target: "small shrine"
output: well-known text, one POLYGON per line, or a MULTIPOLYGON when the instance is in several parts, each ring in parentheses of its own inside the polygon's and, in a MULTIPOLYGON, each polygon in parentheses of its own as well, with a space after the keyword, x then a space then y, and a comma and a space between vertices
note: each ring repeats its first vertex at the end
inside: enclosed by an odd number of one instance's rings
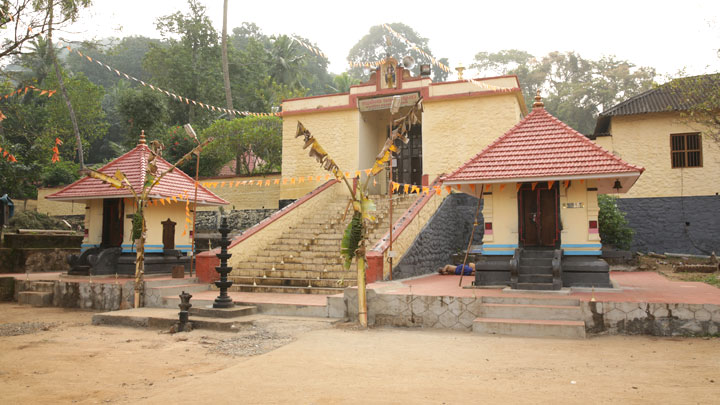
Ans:
POLYGON ((480 259, 476 266, 476 285, 508 285, 521 289, 558 289, 571 286, 611 287, 608 266, 600 257, 602 245, 598 225, 598 194, 617 194, 627 192, 645 169, 625 162, 597 145, 547 112, 538 92, 532 112, 507 132, 454 172, 444 178, 443 184, 483 199, 482 215, 484 224, 483 243, 472 253, 480 253, 480 259))
MULTIPOLYGON (((131 191, 125 188, 116 188, 95 178, 85 177, 48 196, 49 200, 62 201, 85 202, 85 228, 81 254, 69 258, 71 275, 94 275, 111 274, 130 275, 135 273, 136 246, 132 239, 133 227, 132 219, 137 210, 136 204, 131 191)), ((146 225, 145 274, 170 273, 173 267, 181 265, 188 271, 192 254, 192 210, 195 204, 205 206, 221 206, 229 203, 201 185, 197 186, 197 201, 195 201, 195 180, 180 170, 176 169, 163 177, 159 183, 153 187, 149 195, 150 201, 144 209, 146 225)), ((123 173, 134 190, 141 190, 145 180, 147 163, 151 153, 143 133, 136 147, 99 169, 101 173, 112 176, 119 171, 123 173)), ((161 172, 173 166, 159 156, 155 162, 161 172)))

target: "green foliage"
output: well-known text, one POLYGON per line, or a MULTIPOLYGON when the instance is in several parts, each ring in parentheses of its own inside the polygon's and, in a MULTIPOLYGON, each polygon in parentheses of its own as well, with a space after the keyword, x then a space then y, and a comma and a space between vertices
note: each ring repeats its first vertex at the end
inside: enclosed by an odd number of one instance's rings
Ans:
POLYGON ((132 146, 137 142, 137 138, 143 129, 148 134, 158 132, 163 129, 168 117, 168 110, 167 97, 163 94, 145 87, 139 88, 127 88, 121 91, 117 103, 117 109, 125 124, 127 133, 126 138, 127 139, 126 146, 132 146))
POLYGON ((345 93, 350 91, 350 87, 353 85, 359 84, 360 80, 351 76, 350 76, 348 72, 344 72, 340 74, 333 77, 333 83, 330 87, 334 92, 339 93, 345 93))
MULTIPOLYGON (((176 126, 168 129, 160 135, 159 139, 165 148, 163 152, 163 158, 173 165, 176 162, 189 152, 196 146, 195 141, 188 136, 182 127, 176 126)), ((231 156, 223 146, 213 140, 201 153, 199 176, 213 176, 217 174, 222 166, 230 160, 231 156)), ((178 167, 194 179, 196 168, 196 160, 193 158, 178 167)), ((208 138, 202 131, 198 136, 201 142, 208 138)))
POLYGON ((353 259, 356 255, 356 253, 363 236, 363 224, 362 213, 358 211, 355 211, 351 221, 345 229, 341 245, 341 254, 345 257, 344 266, 346 270, 350 268, 353 259))
POLYGON ((634 231, 630 228, 623 212, 619 210, 616 204, 616 197, 608 195, 598 195, 599 215, 598 213, 599 232, 603 245, 610 245, 622 249, 629 249, 632 243, 634 231))
POLYGON ((142 234, 142 225, 143 219, 143 210, 141 209, 133 214, 132 221, 132 238, 133 244, 135 240, 136 240, 141 238, 142 234))
POLYGON ((226 159, 223 164, 234 158, 238 161, 238 174, 253 174, 277 172, 281 169, 282 149, 282 120, 278 117, 251 117, 232 120, 217 121, 201 133, 203 138, 214 137, 215 141, 205 150, 209 152, 224 151, 226 159))
MULTIPOLYGON (((414 75, 419 75, 419 65, 432 63, 419 52, 398 39, 391 34, 381 25, 377 25, 370 28, 369 33, 358 41, 349 52, 347 60, 355 62, 374 62, 390 56, 401 62, 403 57, 409 55, 413 57, 416 63, 412 71, 414 75), (389 46, 387 40, 391 41, 389 46)), ((428 39, 420 36, 413 28, 401 23, 390 23, 390 27, 432 56, 428 39)), ((448 73, 431 64, 432 68, 432 78, 435 83, 447 80, 448 73)), ((368 75, 364 74, 362 67, 355 67, 349 70, 351 76, 367 81, 368 75)), ((441 63, 448 64, 448 58, 437 58, 441 63)))
POLYGON ((604 57, 598 60, 588 60, 573 52, 564 53, 552 52, 542 58, 538 58, 524 51, 514 50, 501 50, 495 53, 479 52, 475 57, 475 62, 471 67, 476 68, 484 75, 509 74, 517 75, 529 110, 531 109, 536 90, 541 90, 545 107, 548 111, 579 132, 587 134, 592 133, 598 113, 634 95, 651 88, 656 70, 646 67, 637 67, 628 61, 617 60, 613 57, 604 57))
POLYGON ((69 229, 62 222, 45 214, 34 211, 21 211, 23 212, 16 213, 10 220, 8 224, 11 229, 49 229, 47 230, 58 229, 64 230, 69 229))
POLYGON ((73 182, 80 178, 79 172, 80 168, 79 164, 69 161, 62 161, 52 164, 43 167, 42 174, 42 185, 45 187, 53 187, 71 184, 73 182))

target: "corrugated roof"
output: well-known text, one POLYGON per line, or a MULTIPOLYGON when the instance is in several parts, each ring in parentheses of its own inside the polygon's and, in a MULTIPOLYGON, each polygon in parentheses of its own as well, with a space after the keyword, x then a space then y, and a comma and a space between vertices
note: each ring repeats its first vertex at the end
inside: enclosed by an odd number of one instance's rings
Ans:
POLYGON ((538 100, 532 112, 506 133, 453 173, 444 179, 444 183, 454 183, 479 182, 495 180, 513 180, 537 178, 551 178, 560 179, 566 176, 594 176, 605 174, 640 173, 645 169, 627 163, 603 149, 547 112, 538 100))
POLYGON ((630 98, 602 112, 599 116, 612 116, 662 112, 669 111, 685 111, 702 102, 710 92, 720 92, 720 74, 712 74, 676 79, 630 98))
MULTIPOLYGON (((132 193, 125 189, 117 189, 95 178, 84 177, 57 192, 45 197, 50 200, 80 200, 102 198, 132 198, 132 193)), ((151 152, 147 145, 141 143, 131 150, 98 170, 102 173, 113 176, 118 170, 124 173, 134 190, 141 190, 145 179, 145 173, 149 156, 151 152)), ((151 190, 150 198, 169 198, 188 191, 190 201, 194 201, 194 180, 181 170, 177 169, 164 176, 160 182, 151 190)), ((197 199, 199 204, 206 205, 224 205, 229 203, 201 185, 198 185, 197 199)), ((162 158, 157 158, 158 171, 162 172, 173 166, 162 158)))

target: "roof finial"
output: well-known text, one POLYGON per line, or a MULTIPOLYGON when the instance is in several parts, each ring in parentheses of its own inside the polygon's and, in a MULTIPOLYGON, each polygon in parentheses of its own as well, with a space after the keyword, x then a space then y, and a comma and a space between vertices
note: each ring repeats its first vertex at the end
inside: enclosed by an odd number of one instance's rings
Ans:
POLYGON ((140 138, 138 144, 138 145, 142 145, 146 144, 145 136, 144 131, 143 129, 141 132, 140 138))
POLYGON ((542 108, 544 107, 544 103, 542 101, 542 97, 540 96, 540 92, 539 88, 536 92, 535 101, 533 105, 533 108, 542 108))

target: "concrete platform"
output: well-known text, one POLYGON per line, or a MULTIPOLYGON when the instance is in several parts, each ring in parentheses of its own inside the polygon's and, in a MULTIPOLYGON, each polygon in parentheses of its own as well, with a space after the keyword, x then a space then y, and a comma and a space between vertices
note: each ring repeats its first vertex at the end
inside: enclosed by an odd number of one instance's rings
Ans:
MULTIPOLYGON (((92 320, 93 325, 124 326, 160 329, 170 329, 178 320, 179 310, 160 308, 138 308, 132 309, 94 314, 92 320)), ((270 316, 262 314, 249 315, 229 318, 214 318, 189 316, 194 329, 206 329, 231 332, 237 332, 246 326, 251 325, 256 321, 270 319, 295 320, 309 320, 325 322, 332 324, 342 320, 338 318, 315 318, 270 316)))
POLYGON ((520 337, 565 338, 585 339, 585 323, 581 321, 549 320, 527 320, 513 319, 491 318, 478 318, 474 320, 472 329, 474 333, 507 335, 520 337))

